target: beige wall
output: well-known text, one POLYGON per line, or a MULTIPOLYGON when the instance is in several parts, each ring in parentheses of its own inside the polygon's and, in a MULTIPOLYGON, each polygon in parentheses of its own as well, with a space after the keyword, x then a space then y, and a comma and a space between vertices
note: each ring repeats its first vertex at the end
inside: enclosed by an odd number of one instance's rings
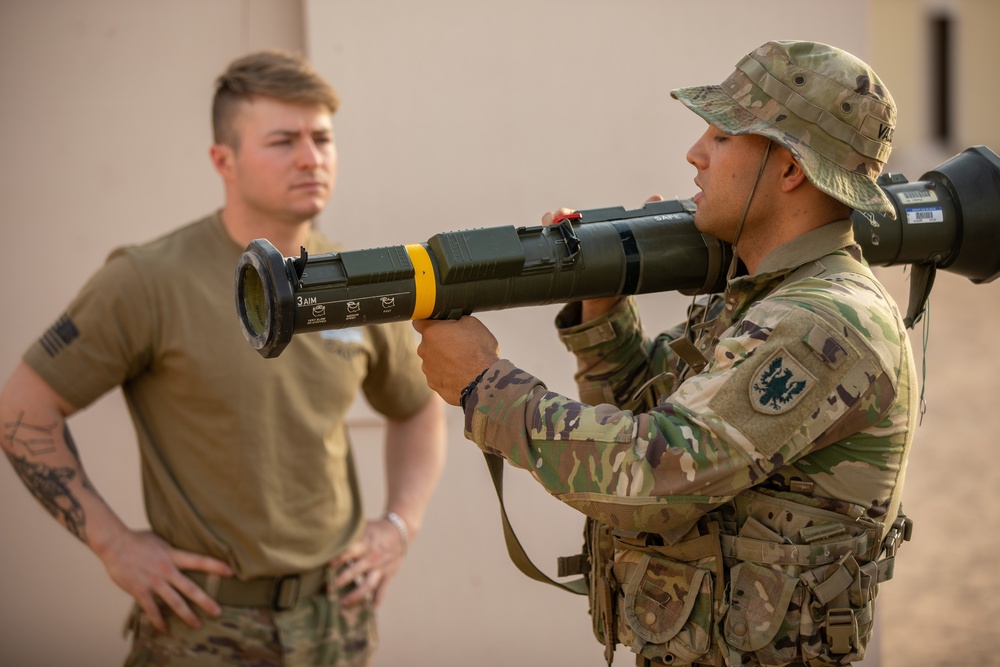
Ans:
POLYGON ((960 93, 957 111, 958 145, 962 147, 983 140, 984 135, 993 139, 988 145, 995 146, 1000 138, 1000 124, 997 120, 996 110, 1000 107, 1000 86, 996 86, 996 68, 994 54, 986 50, 988 45, 996 45, 1000 26, 1000 4, 991 0, 964 0, 956 15, 958 22, 957 48, 957 86, 960 93))
POLYGON ((889 169, 905 173, 913 181, 929 169, 968 146, 985 145, 996 151, 1000 150, 1000 128, 995 111, 1000 105, 1000 86, 995 85, 995 60, 990 47, 996 40, 1000 24, 1000 4, 992 0, 871 0, 871 23, 878 38, 871 40, 869 61, 889 85, 900 112, 889 169), (954 138, 950 144, 943 145, 931 138, 932 70, 928 46, 929 20, 934 15, 946 15, 952 19, 953 67, 952 79, 954 138))
MULTIPOLYGON (((720 81, 740 56, 767 38, 796 38, 832 42, 867 58, 869 51, 868 0, 841 1, 836 12, 805 10, 799 0, 667 2, 663 0, 510 0, 503 2, 336 0, 268 1, 3 0, 0 4, 0 214, 6 253, 0 269, 0 310, 5 315, 0 343, 0 376, 6 377, 24 348, 48 326, 113 245, 149 239, 218 205, 221 191, 208 162, 208 104, 213 77, 236 55, 263 46, 305 47, 344 99, 335 122, 341 165, 338 193, 321 222, 323 229, 354 248, 422 241, 437 231, 504 224, 529 225, 551 207, 637 206, 651 193, 683 198, 693 191, 693 172, 682 156, 704 124, 668 96, 670 86, 720 81)), ((423 532, 382 610, 383 645, 377 665, 602 664, 599 647, 590 635, 584 601, 525 579, 506 559, 494 496, 480 453, 461 437, 461 424, 455 411, 450 416, 450 459, 423 532)), ((127 650, 119 632, 129 601, 107 579, 98 561, 39 508, 6 465, 0 467, 0 663, 28 667, 114 665, 127 650)), ((132 432, 117 392, 71 421, 90 476, 111 504, 134 527, 144 523, 132 432)), ((556 557, 579 549, 581 518, 542 492, 526 474, 508 473, 507 497, 513 522, 537 564, 552 573, 556 557)), ((550 329, 554 306, 483 314, 500 338, 504 354, 548 380, 552 389, 572 393, 572 367, 550 329)), ((371 513, 381 509, 380 428, 359 405, 353 430, 371 513)), ((671 293, 643 299, 650 330, 680 318, 685 300, 671 293)), ((621 650, 615 664, 633 664, 621 650)))
MULTIPOLYGON (((269 46, 300 47, 304 38, 300 4, 276 0, 173 0, 169 3, 89 0, 3 0, 0 4, 0 212, 5 258, 0 269, 0 312, 4 313, 0 343, 0 373, 5 381, 25 347, 47 327, 115 245, 149 239, 218 206, 221 188, 207 158, 210 139, 209 102, 213 79, 233 57, 247 50, 269 46)), ((22 486, 6 462, 0 468, 0 664, 13 667, 90 666, 120 664, 125 648, 121 632, 129 599, 111 583, 98 559, 55 523, 22 486)), ((134 439, 120 393, 116 392, 70 420, 86 469, 102 494, 130 526, 145 527, 134 439)))

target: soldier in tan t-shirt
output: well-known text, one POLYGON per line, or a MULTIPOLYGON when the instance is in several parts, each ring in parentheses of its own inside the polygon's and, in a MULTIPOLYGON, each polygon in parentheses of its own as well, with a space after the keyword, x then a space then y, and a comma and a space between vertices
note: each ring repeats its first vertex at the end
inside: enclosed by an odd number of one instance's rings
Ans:
POLYGON ((114 582, 134 598, 132 665, 197 664, 279 664, 366 665, 377 644, 373 612, 421 525, 424 511, 443 464, 444 433, 441 403, 425 385, 410 326, 402 324, 297 335, 279 359, 263 359, 243 338, 235 312, 233 275, 240 253, 253 239, 266 238, 284 255, 327 252, 336 248, 312 229, 311 220, 324 208, 333 190, 337 163, 331 120, 339 101, 330 86, 299 57, 268 51, 238 59, 219 79, 213 106, 214 143, 209 155, 225 186, 224 208, 151 242, 115 250, 49 330, 29 348, 0 395, 4 451, 30 492, 100 558, 114 582), (89 482, 66 426, 66 418, 121 385, 137 432, 149 532, 126 527, 89 482), (344 423, 345 413, 359 393, 387 419, 387 506, 381 518, 366 521, 344 423), (46 447, 26 446, 25 429, 46 440, 46 447))

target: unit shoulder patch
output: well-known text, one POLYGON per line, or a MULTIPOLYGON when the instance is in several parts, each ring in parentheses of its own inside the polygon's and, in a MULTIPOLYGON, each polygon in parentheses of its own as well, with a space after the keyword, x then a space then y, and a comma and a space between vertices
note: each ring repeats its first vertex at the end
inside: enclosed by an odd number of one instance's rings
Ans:
POLYGON ((784 346, 773 352, 757 369, 748 386, 750 402, 754 410, 762 414, 776 415, 787 412, 797 405, 816 383, 816 379, 784 346))

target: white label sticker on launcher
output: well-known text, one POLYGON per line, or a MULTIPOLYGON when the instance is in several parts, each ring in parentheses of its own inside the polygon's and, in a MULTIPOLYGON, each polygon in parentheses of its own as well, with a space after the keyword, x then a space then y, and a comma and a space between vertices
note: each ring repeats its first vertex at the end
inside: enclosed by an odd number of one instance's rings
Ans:
POLYGON ((897 195, 904 205, 932 203, 937 202, 938 198, 936 192, 926 189, 918 189, 920 190, 904 191, 897 193, 897 195))
POLYGON ((908 223, 913 224, 930 223, 943 222, 943 212, 941 207, 927 208, 910 208, 906 209, 907 219, 908 223))

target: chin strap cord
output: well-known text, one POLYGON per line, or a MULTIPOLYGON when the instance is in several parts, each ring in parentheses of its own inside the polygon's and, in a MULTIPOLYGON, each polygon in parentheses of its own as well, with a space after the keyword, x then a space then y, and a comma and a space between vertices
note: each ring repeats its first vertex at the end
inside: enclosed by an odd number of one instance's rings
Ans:
POLYGON ((738 263, 738 253, 737 244, 742 232, 748 211, 757 186, 758 185, 771 151, 771 140, 768 138, 760 165, 752 187, 745 204, 732 241, 732 260, 727 275, 726 283, 732 280, 735 275, 738 263))

